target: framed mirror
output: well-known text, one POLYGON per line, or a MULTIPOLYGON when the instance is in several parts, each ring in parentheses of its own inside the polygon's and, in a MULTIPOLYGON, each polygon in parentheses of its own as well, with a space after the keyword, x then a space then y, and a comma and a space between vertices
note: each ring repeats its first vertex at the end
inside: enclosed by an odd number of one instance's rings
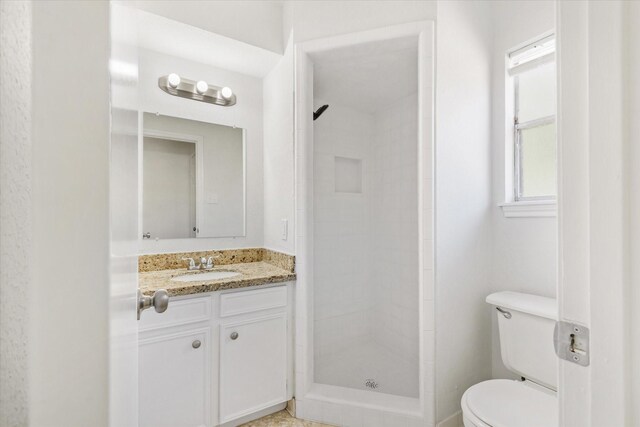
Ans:
POLYGON ((150 113, 143 113, 142 184, 142 226, 144 238, 163 239, 232 237, 246 236, 245 218, 246 202, 246 154, 245 131, 239 128, 150 113))

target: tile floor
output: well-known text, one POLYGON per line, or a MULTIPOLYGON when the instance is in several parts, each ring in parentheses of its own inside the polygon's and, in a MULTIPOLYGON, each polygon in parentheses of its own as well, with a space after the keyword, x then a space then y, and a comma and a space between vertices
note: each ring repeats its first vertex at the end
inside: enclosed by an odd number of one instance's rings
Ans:
POLYGON ((292 417, 285 409, 281 411, 261 418, 242 425, 241 427, 332 427, 325 424, 297 419, 292 417))

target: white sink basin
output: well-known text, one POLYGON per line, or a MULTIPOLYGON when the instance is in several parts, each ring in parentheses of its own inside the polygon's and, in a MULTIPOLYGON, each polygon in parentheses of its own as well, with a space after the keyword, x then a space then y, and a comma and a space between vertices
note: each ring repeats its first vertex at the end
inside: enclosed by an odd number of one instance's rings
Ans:
POLYGON ((211 271, 211 272, 196 274, 192 274, 177 276, 171 279, 172 281, 183 282, 191 282, 202 281, 217 280, 229 278, 239 276, 240 273, 228 271, 211 271))

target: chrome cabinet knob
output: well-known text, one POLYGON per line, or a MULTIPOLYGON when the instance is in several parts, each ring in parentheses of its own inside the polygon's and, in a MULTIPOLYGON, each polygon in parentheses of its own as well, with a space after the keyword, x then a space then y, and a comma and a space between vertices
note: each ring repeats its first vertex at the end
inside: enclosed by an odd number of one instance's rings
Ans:
POLYGON ((232 332, 230 335, 231 340, 236 340, 239 336, 240 335, 236 332, 232 332))
POLYGON ((141 312, 153 306, 157 313, 162 313, 167 310, 169 302, 169 295, 167 291, 163 289, 161 289, 154 292, 153 296, 144 296, 138 289, 138 298, 137 317, 139 321, 140 319, 141 312))
POLYGON ((194 342, 193 340, 192 346, 194 349, 198 349, 201 345, 201 341, 199 340, 195 340, 194 342))

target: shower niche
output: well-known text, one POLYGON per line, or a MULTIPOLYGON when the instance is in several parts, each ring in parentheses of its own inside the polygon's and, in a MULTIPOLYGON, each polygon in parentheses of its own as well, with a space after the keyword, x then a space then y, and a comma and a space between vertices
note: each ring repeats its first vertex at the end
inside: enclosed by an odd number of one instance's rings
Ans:
POLYGON ((415 422, 433 419, 433 364, 426 356, 433 348, 433 292, 424 287, 432 282, 433 237, 424 233, 432 228, 432 81, 432 22, 405 25, 298 44, 296 52, 297 151, 298 247, 298 313, 296 395, 302 417, 330 423, 343 424, 338 414, 318 416, 317 410, 329 401, 341 408, 361 407, 365 415, 380 411, 415 422))
POLYGON ((363 160, 336 156, 334 159, 335 168, 334 166, 335 193, 362 193, 362 161, 363 160))

